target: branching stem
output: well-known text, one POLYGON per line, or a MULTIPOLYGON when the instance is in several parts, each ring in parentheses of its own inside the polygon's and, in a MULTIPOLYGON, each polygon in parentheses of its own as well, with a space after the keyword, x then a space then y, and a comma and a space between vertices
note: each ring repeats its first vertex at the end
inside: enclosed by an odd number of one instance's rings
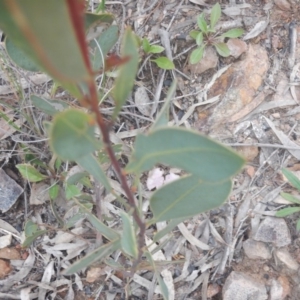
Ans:
POLYGON ((125 174, 122 170, 113 150, 111 142, 109 136, 109 126, 105 122, 103 117, 98 107, 98 103, 97 92, 94 82, 90 82, 89 86, 90 98, 88 99, 91 107, 91 110, 95 113, 96 117, 97 124, 100 129, 105 149, 110 159, 112 165, 116 173, 119 178, 121 185, 127 197, 129 205, 133 208, 133 217, 140 229, 138 237, 139 253, 138 258, 133 265, 134 270, 141 260, 142 254, 142 250, 144 246, 144 236, 146 228, 145 223, 140 216, 137 205, 136 205, 133 194, 127 182, 125 174))

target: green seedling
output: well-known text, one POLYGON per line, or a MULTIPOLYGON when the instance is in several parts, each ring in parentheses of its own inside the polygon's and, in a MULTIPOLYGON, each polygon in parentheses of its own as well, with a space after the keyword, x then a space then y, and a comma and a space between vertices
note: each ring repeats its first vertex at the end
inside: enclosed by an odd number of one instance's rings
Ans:
MULTIPOLYGON (((288 207, 277 211, 276 214, 277 217, 285 217, 291 215, 300 211, 300 198, 296 197, 291 194, 282 192, 281 195, 282 197, 293 204, 297 205, 295 206, 288 207)), ((283 169, 282 172, 283 174, 287 179, 291 185, 300 191, 300 180, 291 172, 286 169, 283 169)), ((296 228, 299 232, 300 228, 300 218, 299 218, 296 224, 296 228)))
MULTIPOLYGON (((145 37, 142 41, 142 46, 143 50, 146 54, 150 56, 153 54, 157 54, 162 53, 165 49, 164 47, 157 45, 151 45, 147 39, 145 37)), ((166 70, 170 70, 175 68, 174 64, 171 60, 164 56, 160 56, 160 57, 150 60, 155 63, 156 63, 159 68, 166 70)))
POLYGON ((244 30, 240 28, 231 29, 224 33, 220 35, 216 30, 216 25, 219 20, 221 16, 221 8, 219 3, 216 3, 213 7, 211 11, 210 18, 210 23, 208 24, 205 19, 204 13, 201 13, 197 19, 197 24, 200 30, 193 30, 188 34, 196 41, 197 47, 195 50, 193 50, 190 56, 190 63, 195 64, 199 62, 203 58, 205 47, 212 45, 216 48, 217 53, 223 57, 227 57, 230 55, 230 51, 226 43, 224 42, 225 38, 237 38, 241 36, 244 32, 244 30))

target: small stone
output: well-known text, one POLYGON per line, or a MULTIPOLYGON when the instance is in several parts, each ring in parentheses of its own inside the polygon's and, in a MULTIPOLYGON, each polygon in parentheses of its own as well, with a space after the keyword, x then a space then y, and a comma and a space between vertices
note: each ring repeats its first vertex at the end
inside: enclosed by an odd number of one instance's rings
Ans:
MULTIPOLYGON (((256 146, 241 146, 243 147, 238 147, 236 148, 237 152, 241 154, 246 160, 250 162, 254 160, 255 158, 259 153, 258 147, 256 146)), ((258 141, 252 138, 247 138, 244 143, 247 144, 253 144, 258 142, 258 141)))
POLYGON ((256 241, 252 239, 247 239, 243 244, 244 251, 248 258, 253 259, 269 259, 272 257, 271 252, 265 243, 256 241))
POLYGON ((213 284, 209 284, 207 290, 207 298, 211 298, 218 294, 221 290, 221 289, 220 285, 219 285, 215 283, 213 284))
POLYGON ((282 10, 286 11, 290 11, 291 10, 291 6, 289 2, 286 0, 274 0, 275 5, 282 10))
POLYGON ((261 241, 267 243, 271 243, 276 247, 283 247, 288 245, 291 244, 291 237, 290 232, 286 223, 284 219, 280 218, 272 217, 267 216, 260 224, 258 228, 256 233, 254 234, 253 239, 257 241, 261 241))
POLYGON ((194 75, 198 75, 208 70, 216 67, 218 62, 218 57, 216 53, 216 50, 212 47, 206 47, 205 50, 203 57, 200 62, 199 62, 195 64, 188 64, 187 69, 194 75))
POLYGON ((3 213, 8 211, 14 204, 17 200, 19 196, 23 193, 23 188, 16 183, 13 179, 6 174, 4 170, 0 169, 0 209, 3 213))
POLYGON ((243 53, 247 51, 247 44, 242 40, 235 38, 233 38, 228 40, 227 45, 230 51, 230 55, 236 58, 237 58, 243 53))
POLYGON ((283 291, 283 287, 281 285, 277 280, 273 279, 272 279, 271 283, 270 292, 270 300, 282 300, 283 291))
POLYGON ((9 262, 4 260, 0 259, 0 279, 2 279, 6 277, 11 271, 11 267, 9 262))
POLYGON ((253 300, 266 300, 268 296, 267 295, 266 288, 261 282, 257 281, 248 275, 244 274, 240 272, 235 272, 233 271, 227 278, 225 283, 223 287, 223 300, 246 300, 244 299, 253 300))
POLYGON ((297 262, 291 255, 286 248, 276 249, 275 253, 278 259, 287 266, 290 270, 297 271, 299 267, 299 265, 297 262))
POLYGON ((289 280, 286 276, 282 275, 280 276, 279 276, 277 280, 278 280, 278 281, 281 285, 283 288, 282 299, 283 299, 289 295, 291 294, 291 286, 289 280))
POLYGON ((17 249, 13 248, 2 248, 4 249, 0 249, 0 258, 3 259, 13 260, 17 260, 21 259, 21 257, 20 253, 17 249))

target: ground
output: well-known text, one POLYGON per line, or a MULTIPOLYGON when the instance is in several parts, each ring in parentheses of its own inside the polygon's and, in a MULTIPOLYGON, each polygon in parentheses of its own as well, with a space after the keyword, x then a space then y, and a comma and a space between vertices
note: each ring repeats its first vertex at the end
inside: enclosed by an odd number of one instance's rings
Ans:
MULTIPOLYGON (((201 64, 193 65, 189 64, 189 55, 196 45, 188 33, 197 26, 197 16, 204 10, 207 17, 215 1, 193 0, 158 0, 150 2, 138 0, 134 1, 106 1, 107 11, 115 13, 121 34, 126 26, 131 26, 140 38, 147 38, 151 43, 164 46, 166 56, 174 62, 176 70, 162 71, 141 51, 141 65, 133 91, 114 130, 114 139, 130 147, 137 133, 147 130, 160 107, 174 78, 178 81, 171 109, 171 122, 206 134, 223 143, 233 147, 247 159, 247 164, 243 171, 234 178, 233 192, 224 206, 188 220, 175 228, 169 240, 158 253, 157 259, 171 262, 159 268, 165 280, 169 277, 168 287, 174 294, 173 299, 300 299, 299 283, 300 241, 296 225, 299 215, 295 214, 283 219, 274 217, 277 210, 288 205, 280 195, 282 191, 296 194, 281 173, 281 168, 288 168, 298 177, 300 153, 299 143, 300 55, 300 4, 298 0, 232 1, 221 1, 222 15, 217 27, 220 32, 241 26, 246 32, 239 40, 231 42, 231 57, 222 58, 208 48, 201 64)), ((151 269, 141 271, 130 281, 119 272, 113 272, 113 265, 96 264, 74 276, 62 276, 59 271, 95 247, 99 237, 89 222, 79 220, 71 235, 59 229, 56 213, 66 221, 78 212, 62 195, 51 209, 47 192, 51 183, 30 184, 22 179, 16 165, 25 161, 27 155, 32 154, 43 163, 52 164, 44 122, 52 119, 32 106, 29 99, 32 94, 48 97, 53 86, 51 80, 43 74, 24 73, 8 61, 2 44, 1 51, 0 96, 1 128, 0 137, 1 161, 0 187, 8 193, 1 197, 2 202, 0 217, 0 258, 0 299, 125 299, 130 291, 130 299, 161 299, 151 269), (29 219, 41 225, 41 229, 47 229, 47 233, 35 240, 29 249, 19 249, 20 239, 25 223, 29 219), (21 127, 21 132, 8 125, 3 113, 21 127), (17 198, 17 202, 10 202, 10 198, 17 198), (13 86, 16 81, 20 88, 13 86)), ((109 226, 118 226, 120 204, 106 195, 104 208, 109 226)), ((180 171, 159 166, 154 172, 161 181, 167 175, 175 176, 180 171)), ((54 96, 70 105, 76 105, 73 99, 61 89, 54 96)), ((150 199, 146 181, 153 175, 146 173, 142 178, 144 199, 150 199)), ((78 172, 75 166, 67 166, 66 177, 78 172)), ((146 231, 149 238, 160 228, 154 227, 146 231)), ((114 261, 122 263, 122 255, 115 253, 114 261)), ((111 104, 109 99, 102 106, 103 113, 111 104)), ((84 190, 87 195, 94 195, 93 187, 84 190)), ((128 160, 124 153, 120 158, 124 164, 128 160)), ((90 4, 90 9, 97 7, 99 1, 90 4)), ((106 165, 107 172, 114 178, 112 170, 106 165)), ((110 82, 106 81, 105 92, 110 89, 110 82)), ((121 185, 114 179, 116 191, 121 185)), ((118 44, 113 50, 118 53, 118 44)))

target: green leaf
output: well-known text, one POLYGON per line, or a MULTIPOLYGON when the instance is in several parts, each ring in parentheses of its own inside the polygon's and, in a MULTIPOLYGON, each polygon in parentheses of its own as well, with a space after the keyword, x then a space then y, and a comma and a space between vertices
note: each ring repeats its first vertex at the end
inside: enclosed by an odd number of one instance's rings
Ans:
POLYGON ((76 196, 78 196, 81 192, 77 186, 75 185, 73 185, 67 184, 65 190, 67 200, 69 200, 76 196))
POLYGON ((203 57, 205 45, 202 45, 201 47, 194 50, 192 52, 190 56, 190 62, 191 64, 195 64, 199 62, 200 62, 203 57))
POLYGON ((23 243, 22 242, 22 247, 26 248, 27 247, 28 247, 33 243, 36 238, 47 232, 46 230, 39 230, 39 226, 30 220, 28 220, 25 225, 24 231, 25 235, 25 239, 23 243))
POLYGON ((244 31, 243 29, 239 28, 233 28, 235 29, 231 29, 221 35, 220 37, 225 38, 237 38, 243 35, 244 31))
POLYGON ((88 176, 88 172, 82 171, 83 172, 79 172, 74 174, 67 178, 66 182, 71 185, 72 184, 76 184, 82 179, 87 176, 88 176))
POLYGON ((173 62, 166 57, 162 56, 153 60, 150 60, 156 63, 158 67, 160 67, 162 69, 167 70, 171 70, 175 68, 175 66, 173 62))
POLYGON ((53 116, 58 113, 64 110, 69 107, 67 103, 61 100, 48 99, 44 97, 39 97, 35 95, 32 95, 30 98, 34 106, 39 109, 43 112, 48 115, 53 116))
POLYGON ((80 19, 77 19, 79 12, 76 5, 70 10, 71 1, 44 1, 34 0, 30 1, 17 0, 13 1, 0 1, 0 28, 7 34, 14 44, 30 58, 35 64, 40 66, 52 76, 62 82, 67 82, 84 81, 91 76, 88 69, 87 62, 84 58, 88 50, 83 46, 84 41, 79 42, 80 30, 80 19), (74 26, 75 18, 78 26, 74 26))
POLYGON ((150 49, 150 44, 147 38, 143 38, 142 43, 142 45, 144 52, 149 53, 150 49))
POLYGON ((201 13, 197 19, 197 22, 198 26, 203 33, 207 33, 208 31, 207 23, 204 16, 204 13, 201 13))
POLYGON ((42 174, 31 165, 29 164, 18 164, 16 166, 20 172, 23 178, 29 181, 30 182, 38 182, 48 177, 42 174))
POLYGON ((84 22, 85 30, 88 31, 91 27, 95 27, 101 25, 112 24, 114 20, 114 16, 111 14, 106 13, 96 14, 88 12, 86 12, 84 16, 84 22))
POLYGON ((291 203, 300 204, 300 199, 290 194, 282 192, 281 195, 283 198, 291 202, 291 203))
POLYGON ((299 218, 296 224, 296 230, 299 231, 300 231, 300 220, 299 218))
POLYGON ((138 245, 137 243, 135 231, 132 222, 132 220, 128 214, 124 212, 121 212, 121 216, 123 223, 123 232, 121 238, 121 245, 124 252, 129 255, 136 259, 137 259, 138 255, 138 245))
POLYGON ((210 25, 211 29, 214 29, 215 26, 219 19, 220 19, 221 15, 221 8, 219 3, 216 3, 213 7, 211 11, 210 20, 210 25))
POLYGON ((120 238, 119 234, 114 230, 108 227, 95 216, 81 203, 75 198, 74 199, 74 200, 76 203, 81 209, 84 212, 87 219, 92 225, 93 227, 94 228, 106 238, 111 241, 116 240, 120 238))
POLYGON ((115 251, 120 248, 120 241, 119 239, 112 242, 106 244, 102 246, 91 252, 83 258, 77 261, 69 267, 63 271, 63 275, 68 276, 66 275, 71 275, 87 267, 96 262, 100 262, 115 251))
POLYGON ((218 43, 213 45, 215 46, 215 47, 219 55, 221 55, 223 57, 228 57, 230 55, 230 51, 226 43, 218 43))
POLYGON ((15 63, 20 67, 24 69, 32 72, 36 72, 40 71, 40 69, 34 61, 24 53, 24 51, 15 45, 12 40, 7 37, 6 36, 5 43, 5 47, 8 54, 13 61, 15 63))
POLYGON ((196 30, 192 30, 192 32, 191 30, 189 34, 190 36, 191 37, 196 40, 197 37, 200 32, 201 34, 201 31, 196 30))
POLYGON ((175 181, 162 187, 153 194, 150 200, 150 206, 154 216, 154 222, 164 221, 173 219, 186 217, 187 218, 191 217, 217 207, 225 202, 230 193, 232 184, 230 179, 222 181, 209 182, 200 180, 197 176, 188 176, 186 177, 175 181))
POLYGON ((158 163, 166 164, 177 167, 197 176, 201 179, 207 181, 216 181, 225 180, 235 175, 240 170, 244 163, 244 159, 230 149, 196 132, 180 128, 162 128, 151 132, 147 135, 137 135, 134 150, 131 161, 126 168, 128 172, 141 173, 151 168, 158 163))
POLYGON ((106 56, 118 40, 118 27, 117 25, 113 25, 108 28, 108 29, 101 33, 101 35, 96 39, 97 43, 93 40, 90 42, 90 46, 93 51, 93 55, 90 55, 90 58, 92 66, 94 71, 96 71, 100 70, 103 66, 103 60, 104 62, 106 56))
POLYGON ((296 188, 300 191, 300 181, 297 176, 296 176, 291 172, 287 169, 283 169, 282 172, 285 177, 286 177, 290 184, 296 188))
POLYGON ((287 207, 289 208, 285 208, 280 210, 276 212, 275 216, 280 217, 285 217, 300 211, 300 207, 287 207))
POLYGON ((55 200, 58 196, 59 190, 59 186, 60 185, 56 184, 52 186, 51 186, 49 190, 49 196, 51 200, 55 200))
POLYGON ((157 116, 154 123, 152 124, 151 129, 152 130, 167 126, 167 125, 169 121, 169 111, 170 103, 176 91, 176 85, 177 83, 176 78, 172 83, 171 87, 169 88, 165 102, 163 106, 157 116))
POLYGON ((157 54, 162 52, 166 49, 164 47, 157 45, 151 45, 149 51, 149 53, 157 54))
POLYGON ((132 90, 134 83, 138 67, 139 61, 138 51, 137 40, 133 32, 129 28, 125 32, 122 44, 122 48, 121 53, 122 57, 130 57, 130 61, 124 64, 120 67, 118 78, 117 77, 113 91, 113 95, 115 102, 116 106, 113 115, 114 120, 120 111, 122 106, 125 102, 129 94, 132 90))
POLYGON ((97 159, 91 154, 90 154, 83 157, 76 159, 76 162, 84 169, 89 173, 97 180, 106 188, 107 192, 111 192, 112 190, 111 186, 108 180, 97 159))
POLYGON ((100 148, 100 142, 96 140, 94 136, 94 132, 93 117, 82 111, 74 109, 69 109, 55 115, 50 131, 50 144, 53 150, 57 155, 63 159, 68 160, 76 160, 81 158, 87 155, 100 148))
POLYGON ((147 259, 150 263, 154 271, 160 287, 161 288, 161 292, 164 300, 168 300, 169 298, 169 292, 165 282, 164 281, 161 277, 159 272, 158 271, 152 256, 149 252, 146 252, 145 254, 147 259))
POLYGON ((196 40, 196 42, 198 46, 202 46, 201 45, 203 42, 203 33, 201 32, 197 35, 196 40))

